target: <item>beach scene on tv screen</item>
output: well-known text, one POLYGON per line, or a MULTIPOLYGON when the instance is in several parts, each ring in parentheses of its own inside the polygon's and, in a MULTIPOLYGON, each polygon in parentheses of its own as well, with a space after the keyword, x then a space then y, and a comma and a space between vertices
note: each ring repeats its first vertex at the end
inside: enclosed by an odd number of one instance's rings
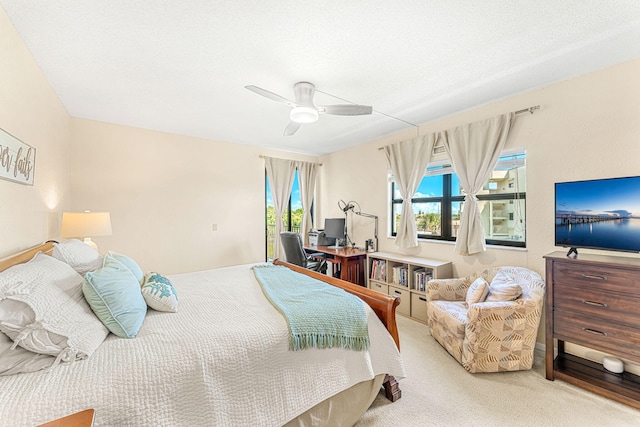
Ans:
POLYGON ((555 219, 556 245, 570 247, 586 247, 630 251, 640 251, 640 177, 597 180, 560 183, 556 184, 556 206, 555 219))

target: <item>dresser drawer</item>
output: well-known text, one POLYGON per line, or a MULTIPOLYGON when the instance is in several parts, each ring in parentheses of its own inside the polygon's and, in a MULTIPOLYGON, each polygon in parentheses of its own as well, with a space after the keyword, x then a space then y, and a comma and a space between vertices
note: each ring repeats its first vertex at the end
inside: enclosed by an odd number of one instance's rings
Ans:
POLYGON ((569 263, 555 263, 553 270, 553 279, 554 285, 578 287, 582 289, 593 289, 611 292, 618 292, 640 296, 640 276, 637 271, 620 268, 602 266, 584 265, 577 266, 569 263))
POLYGON ((426 296, 421 294, 415 293, 411 293, 411 317, 421 321, 426 322, 427 320, 427 307, 426 296))
POLYGON ((554 311, 554 337, 608 353, 614 354, 640 361, 640 346, 636 345, 640 340, 640 329, 609 322, 605 319, 596 318, 568 311, 554 311))
POLYGON ((640 328, 640 299, 621 294, 603 292, 596 290, 557 286, 554 289, 554 311, 566 310, 579 312, 580 313, 631 326, 640 328))
POLYGON ((371 281, 370 284, 370 288, 373 290, 386 294, 388 294, 389 286, 386 284, 371 281))
POLYGON ((401 301, 396 310, 398 313, 407 316, 411 316, 411 303, 410 294, 409 290, 401 289, 391 286, 389 286, 388 295, 396 297, 400 297, 401 301))

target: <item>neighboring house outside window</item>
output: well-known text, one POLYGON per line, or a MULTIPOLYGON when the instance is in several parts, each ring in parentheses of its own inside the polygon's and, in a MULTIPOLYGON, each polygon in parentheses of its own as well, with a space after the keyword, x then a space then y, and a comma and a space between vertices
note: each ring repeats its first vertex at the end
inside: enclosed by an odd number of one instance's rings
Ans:
MULTIPOLYGON (((526 247, 526 156, 523 149, 507 151, 501 156, 491 176, 477 196, 485 233, 486 243, 492 245, 526 247)), ((460 214, 464 206, 464 196, 457 176, 447 160, 430 163, 412 200, 418 233, 418 238, 438 240, 455 241, 460 222, 460 214)), ((391 200, 392 236, 396 235, 399 219, 402 209, 402 199, 391 176, 391 200)))

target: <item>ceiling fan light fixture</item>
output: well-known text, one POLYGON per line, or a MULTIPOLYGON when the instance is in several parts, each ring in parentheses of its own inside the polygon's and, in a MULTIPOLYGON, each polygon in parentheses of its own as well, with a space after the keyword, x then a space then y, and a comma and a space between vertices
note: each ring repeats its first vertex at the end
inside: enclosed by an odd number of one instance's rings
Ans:
POLYGON ((318 120, 319 114, 315 108, 302 106, 297 106, 292 109, 290 113, 290 120, 293 122, 303 124, 307 124, 316 122, 318 120))

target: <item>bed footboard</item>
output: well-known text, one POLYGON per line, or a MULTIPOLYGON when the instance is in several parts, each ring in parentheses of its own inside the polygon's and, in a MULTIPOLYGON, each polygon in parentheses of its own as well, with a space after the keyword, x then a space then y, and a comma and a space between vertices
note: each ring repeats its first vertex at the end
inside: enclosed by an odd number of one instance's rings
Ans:
MULTIPOLYGON (((360 298, 371 307, 393 338, 398 349, 400 349, 399 337, 395 314, 396 308, 400 302, 399 298, 380 293, 358 285, 336 278, 307 269, 276 259, 272 264, 285 266, 295 271, 317 279, 342 289, 360 298)), ((394 402, 401 397, 401 391, 395 378, 392 376, 387 375, 383 384, 386 396, 390 401, 394 402)))

